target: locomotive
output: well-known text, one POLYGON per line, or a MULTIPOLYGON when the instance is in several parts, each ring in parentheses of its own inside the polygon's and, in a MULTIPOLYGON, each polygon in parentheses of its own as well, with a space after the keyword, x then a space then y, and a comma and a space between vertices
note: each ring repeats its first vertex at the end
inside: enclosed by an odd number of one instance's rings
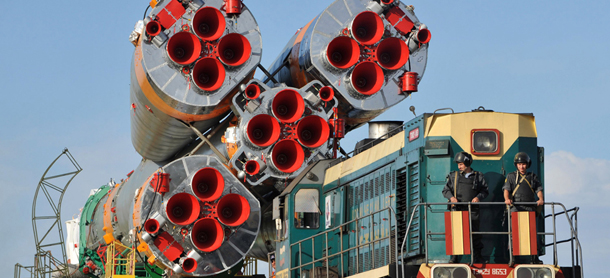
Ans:
MULTIPOLYGON (((273 215, 277 228, 276 261, 276 277, 518 277, 582 277, 580 263, 559 268, 557 261, 557 241, 555 227, 545 226, 544 211, 551 211, 550 218, 569 222, 574 230, 572 218, 567 217, 566 208, 560 203, 546 202, 542 211, 524 216, 518 213, 508 214, 502 191, 506 175, 517 170, 512 158, 519 152, 527 152, 533 160, 528 170, 537 174, 544 186, 544 148, 538 146, 534 115, 496 112, 480 107, 469 112, 428 113, 415 117, 403 125, 381 128, 388 134, 377 134, 381 123, 369 126, 371 138, 361 141, 349 158, 319 161, 296 179, 274 200, 273 215), (489 196, 478 203, 467 203, 471 209, 476 205, 480 206, 480 231, 471 231, 467 212, 459 212, 457 222, 455 212, 447 213, 447 200, 440 194, 449 172, 458 170, 453 156, 463 150, 473 155, 472 168, 483 173, 489 188, 489 196), (482 235, 484 263, 472 263, 472 234, 482 235), (553 248, 548 264, 534 264, 530 255, 545 255, 545 245, 553 248), (449 263, 449 255, 465 254, 458 263, 449 263)), ((577 246, 572 256, 578 252, 578 238, 572 229, 573 238, 568 241, 577 246)))

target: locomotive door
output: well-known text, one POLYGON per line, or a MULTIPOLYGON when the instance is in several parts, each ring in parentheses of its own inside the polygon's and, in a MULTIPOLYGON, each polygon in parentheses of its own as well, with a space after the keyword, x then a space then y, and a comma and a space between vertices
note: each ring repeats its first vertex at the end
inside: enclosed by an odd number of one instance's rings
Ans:
POLYGON ((323 255, 328 255, 329 277, 337 276, 341 277, 343 273, 347 273, 347 262, 348 258, 347 253, 341 254, 341 251, 348 248, 347 228, 341 224, 345 223, 345 194, 345 189, 341 187, 328 192, 324 196, 324 226, 327 232, 328 238, 327 246, 323 255), (341 266, 343 263, 343 270, 341 270, 341 266))

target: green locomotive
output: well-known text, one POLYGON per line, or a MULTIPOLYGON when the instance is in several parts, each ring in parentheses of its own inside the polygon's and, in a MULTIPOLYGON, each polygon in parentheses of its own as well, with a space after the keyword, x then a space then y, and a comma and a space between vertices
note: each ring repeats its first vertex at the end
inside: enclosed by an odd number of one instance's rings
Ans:
MULTIPOLYGON (((556 248, 558 243, 554 227, 545 227, 544 210, 525 222, 520 218, 509 219, 502 189, 507 174, 517 170, 512 160, 517 152, 526 152, 532 159, 530 171, 535 173, 544 185, 544 148, 538 146, 534 115, 494 112, 481 107, 470 112, 458 113, 429 113, 418 116, 391 132, 356 149, 350 158, 323 160, 311 165, 273 201, 273 217, 277 229, 275 277, 517 277, 581 277, 582 269, 578 261, 567 267, 560 267, 557 262, 556 248), (481 206, 480 231, 469 231, 467 213, 458 226, 447 220, 447 201, 441 194, 448 172, 458 170, 453 155, 464 150, 474 156, 472 168, 483 173, 489 188, 489 196, 476 205, 481 206), (472 233, 482 235, 484 263, 472 263, 471 249, 472 233), (553 247, 553 255, 548 264, 534 264, 527 255, 545 255, 545 246, 553 247), (459 263, 449 264, 449 255, 457 249, 449 247, 460 245, 463 255, 459 263), (459 228, 459 245, 455 232, 459 228)), ((544 207, 553 219, 569 222, 574 237, 569 241, 575 248, 572 255, 579 252, 579 245, 571 218, 563 205, 546 201, 544 207)))

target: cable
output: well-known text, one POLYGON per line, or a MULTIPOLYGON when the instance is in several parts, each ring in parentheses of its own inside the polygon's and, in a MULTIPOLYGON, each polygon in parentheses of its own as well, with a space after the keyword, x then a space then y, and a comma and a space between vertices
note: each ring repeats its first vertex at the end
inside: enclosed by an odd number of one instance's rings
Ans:
POLYGON ((149 4, 145 11, 143 17, 143 21, 146 17, 146 14, 148 10, 150 7, 150 6, 149 4))

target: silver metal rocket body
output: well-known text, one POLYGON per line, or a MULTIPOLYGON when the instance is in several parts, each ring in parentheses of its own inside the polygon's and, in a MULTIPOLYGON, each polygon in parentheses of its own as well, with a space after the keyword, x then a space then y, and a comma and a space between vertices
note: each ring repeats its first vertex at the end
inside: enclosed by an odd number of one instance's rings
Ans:
MULTIPOLYGON (((352 85, 350 78, 355 66, 343 69, 332 66, 328 61, 326 50, 329 44, 333 39, 343 36, 354 38, 349 29, 354 19, 359 13, 367 11, 379 12, 384 26, 383 40, 392 37, 402 39, 408 46, 413 39, 409 34, 403 35, 394 28, 384 15, 388 10, 388 6, 380 6, 376 1, 362 0, 336 0, 306 26, 300 29, 287 44, 285 48, 269 68, 270 73, 280 69, 274 77, 278 82, 297 87, 302 83, 304 78, 308 81, 317 79, 327 86, 332 86, 339 101, 339 112, 346 121, 346 131, 351 130, 375 118, 389 108, 404 100, 409 95, 403 93, 401 87, 401 77, 406 72, 418 72, 418 83, 423 76, 427 62, 428 44, 416 44, 411 50, 408 61, 403 67, 393 70, 383 69, 383 85, 380 90, 371 95, 358 94, 352 85), (290 66, 285 64, 290 60, 290 66)), ((404 14, 416 27, 423 25, 414 14, 412 9, 399 1, 395 1, 395 7, 399 8, 404 14)), ((360 45, 361 56, 359 61, 364 61, 373 56, 367 47, 360 45)), ((269 85, 273 82, 266 78, 265 82, 269 85)), ((368 48, 377 47, 378 43, 368 48)))
MULTIPOLYGON (((145 158, 155 161, 163 161, 168 159, 197 136, 183 123, 190 123, 201 131, 213 125, 223 116, 229 112, 231 97, 239 90, 239 85, 248 81, 253 75, 262 55, 262 42, 259 28, 251 12, 244 5, 239 16, 227 15, 222 8, 225 2, 221 0, 209 0, 201 5, 189 5, 184 14, 172 26, 153 38, 145 32, 142 33, 140 42, 135 51, 131 72, 132 142, 136 150, 145 158), (168 43, 176 33, 194 33, 193 28, 189 25, 198 9, 213 7, 220 11, 226 23, 226 27, 220 39, 209 42, 198 38, 196 43, 201 44, 201 56, 192 63, 184 65, 175 63, 168 55, 168 43), (241 65, 235 66, 225 63, 218 55, 218 42, 230 34, 239 34, 246 38, 251 47, 250 57, 241 65), (194 80, 198 77, 193 75, 195 66, 199 60, 210 57, 221 62, 225 74, 222 78, 222 84, 218 89, 207 91, 200 88, 194 80), (168 37, 164 40, 158 38, 168 37)), ((148 18, 148 22, 166 8, 172 1, 166 1, 154 8, 148 18)))

